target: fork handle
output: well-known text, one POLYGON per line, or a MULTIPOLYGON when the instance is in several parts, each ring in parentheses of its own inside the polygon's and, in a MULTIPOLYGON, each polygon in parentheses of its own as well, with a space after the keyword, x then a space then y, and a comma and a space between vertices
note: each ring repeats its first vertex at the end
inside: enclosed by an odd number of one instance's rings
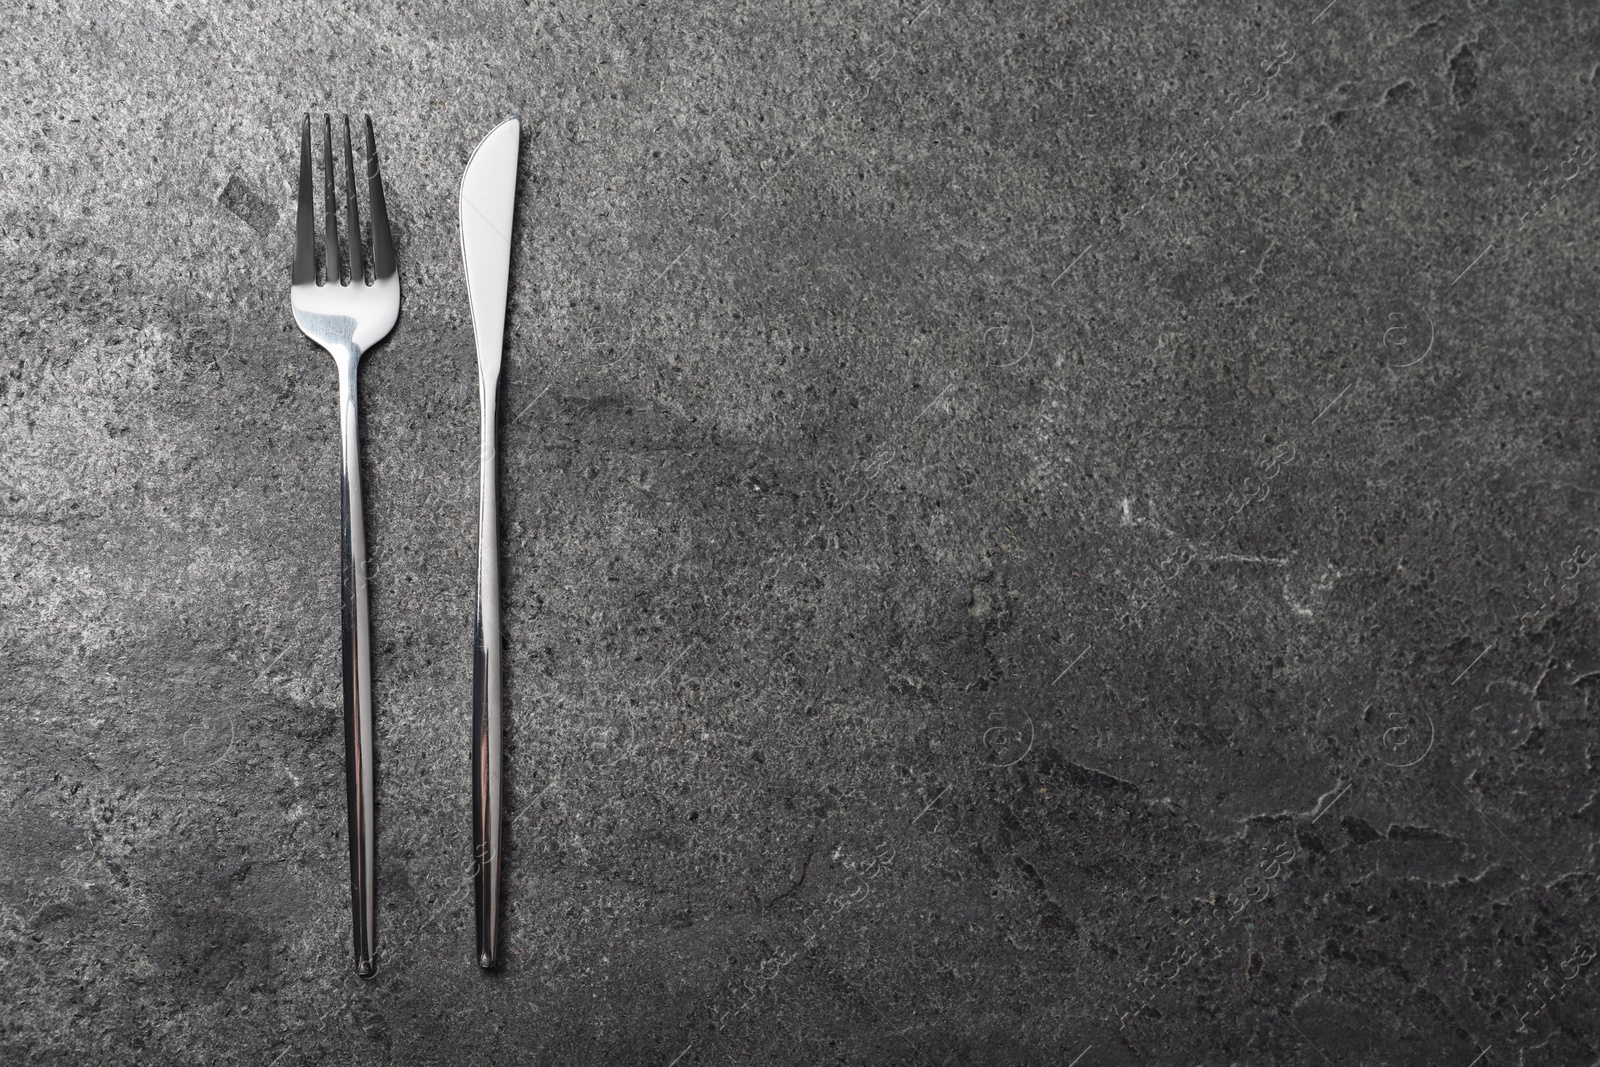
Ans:
POLYGON ((359 454, 359 427, 356 384, 357 370, 356 357, 340 361, 341 480, 342 517, 342 661, 350 870, 354 953, 358 976, 371 977, 375 972, 375 801, 366 545, 359 454))
POLYGON ((476 936, 479 967, 489 969, 498 964, 498 918, 500 887, 502 762, 501 757, 501 636, 498 553, 496 417, 496 381, 481 381, 480 484, 480 510, 473 678, 472 791, 476 936))

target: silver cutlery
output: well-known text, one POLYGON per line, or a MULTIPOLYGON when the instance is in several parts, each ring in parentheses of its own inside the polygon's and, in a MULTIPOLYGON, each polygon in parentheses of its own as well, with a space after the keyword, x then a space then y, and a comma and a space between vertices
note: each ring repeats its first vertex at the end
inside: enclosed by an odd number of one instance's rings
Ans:
POLYGON ((376 966, 374 772, 366 552, 360 470, 357 371, 361 356, 391 331, 399 313, 400 289, 370 116, 365 123, 373 279, 366 282, 348 116, 344 121, 344 145, 348 282, 342 280, 335 195, 331 119, 325 115, 324 163, 324 282, 319 284, 315 265, 310 116, 308 112, 302 127, 296 244, 291 291, 294 319, 302 331, 334 357, 339 375, 342 511, 342 664, 353 941, 357 975, 372 977, 376 966))
POLYGON ((470 157, 462 182, 459 207, 462 250, 478 357, 480 410, 480 511, 473 683, 472 788, 476 935, 479 967, 488 969, 498 963, 498 918, 501 858, 501 642, 498 561, 496 403, 501 367, 521 120, 511 117, 488 134, 470 157))

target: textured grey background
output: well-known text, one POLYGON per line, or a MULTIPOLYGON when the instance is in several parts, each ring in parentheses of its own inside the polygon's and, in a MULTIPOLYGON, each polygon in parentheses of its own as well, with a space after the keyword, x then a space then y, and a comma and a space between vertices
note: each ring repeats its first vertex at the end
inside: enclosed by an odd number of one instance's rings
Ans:
POLYGON ((0 1062, 1080 1065, 1600 1063, 1596 887, 1595 335, 1600 17, 1592 5, 1445 2, 1086 6, 1075 3, 579 4, 7 3, 0 104, 0 487, 0 1062), (333 364, 294 329, 287 304, 298 115, 310 108, 375 116, 405 283, 402 321, 362 369, 380 770, 381 974, 363 984, 350 966, 339 694, 337 437, 333 364), (477 393, 453 211, 461 167, 477 138, 511 112, 526 122, 501 440, 508 695, 509 858, 503 974, 472 966, 467 787, 477 393))

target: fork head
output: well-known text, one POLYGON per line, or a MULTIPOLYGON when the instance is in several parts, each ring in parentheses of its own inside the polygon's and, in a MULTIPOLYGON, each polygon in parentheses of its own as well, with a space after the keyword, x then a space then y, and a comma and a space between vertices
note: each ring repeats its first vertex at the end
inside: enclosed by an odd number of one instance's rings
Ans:
POLYGON ((297 326, 343 364, 347 361, 352 370, 361 355, 389 333, 398 318, 400 288, 370 116, 365 121, 373 280, 366 282, 348 116, 344 120, 344 156, 346 176, 346 233, 349 254, 341 260, 335 197, 331 118, 325 115, 324 160, 325 282, 318 284, 315 264, 310 115, 306 114, 302 127, 296 246, 290 300, 297 326), (342 280, 343 266, 348 266, 347 281, 342 280))

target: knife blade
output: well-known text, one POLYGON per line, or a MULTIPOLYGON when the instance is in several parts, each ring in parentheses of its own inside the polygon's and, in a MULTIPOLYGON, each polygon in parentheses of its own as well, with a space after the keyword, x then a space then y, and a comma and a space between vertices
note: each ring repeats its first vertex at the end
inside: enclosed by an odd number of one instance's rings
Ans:
POLYGON ((501 372, 521 122, 515 116, 500 124, 483 139, 469 160, 462 180, 459 209, 462 252, 478 359, 480 408, 480 508, 473 683, 472 767, 475 916, 479 967, 487 969, 497 966, 501 852, 501 642, 498 555, 496 416, 497 389, 501 372))

